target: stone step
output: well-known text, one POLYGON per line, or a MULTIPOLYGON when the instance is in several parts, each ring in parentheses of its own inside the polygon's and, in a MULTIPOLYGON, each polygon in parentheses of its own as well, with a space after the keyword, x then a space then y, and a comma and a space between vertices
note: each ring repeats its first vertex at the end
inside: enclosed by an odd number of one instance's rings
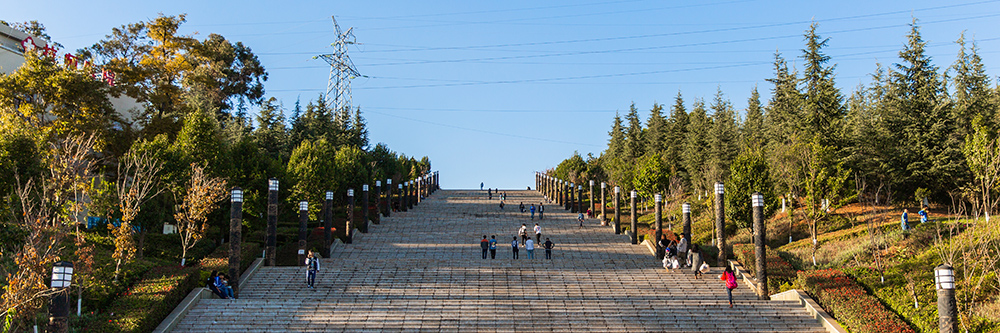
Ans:
POLYGON ((498 199, 487 200, 483 191, 439 191, 408 212, 395 212, 354 242, 338 248, 331 258, 322 259, 315 288, 306 288, 304 267, 263 267, 243 287, 238 300, 204 300, 189 312, 174 332, 261 332, 284 331, 321 332, 352 331, 467 331, 640 332, 656 331, 697 332, 826 332, 797 302, 761 301, 747 288, 738 288, 732 292, 736 307, 729 308, 725 289, 717 278, 718 267, 698 280, 689 269, 665 271, 644 246, 629 244, 628 239, 590 218, 581 229, 575 215, 547 202, 545 220, 531 220, 529 214, 517 212, 517 202, 543 202, 536 192, 508 191, 507 209, 500 211, 498 199), (528 260, 522 247, 519 260, 511 260, 509 242, 522 223, 532 227, 536 222, 543 227, 542 237, 550 237, 556 244, 552 260, 545 260, 542 248, 535 249, 535 259, 528 260), (478 242, 484 234, 498 236, 497 259, 482 259, 478 242))

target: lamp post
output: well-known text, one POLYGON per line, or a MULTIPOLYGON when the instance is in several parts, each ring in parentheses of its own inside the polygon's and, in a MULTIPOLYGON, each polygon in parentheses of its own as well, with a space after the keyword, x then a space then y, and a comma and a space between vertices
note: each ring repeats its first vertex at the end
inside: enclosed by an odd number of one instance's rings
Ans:
POLYGON ((715 199, 716 221, 715 228, 716 226, 716 231, 718 254, 717 263, 724 266, 726 262, 726 258, 725 247, 726 249, 725 235, 724 196, 724 187, 723 183, 719 182, 715 184, 715 199))
POLYGON ((408 209, 410 198, 410 180, 400 184, 400 212, 406 212, 408 209))
POLYGON ((236 187, 231 190, 231 205, 230 238, 229 261, 229 275, 231 278, 230 285, 232 286, 235 296, 239 294, 240 265, 241 261, 241 236, 242 218, 243 192, 240 187, 236 187))
POLYGON ((376 210, 378 213, 378 215, 382 215, 383 208, 382 193, 382 184, 381 180, 377 180, 375 184, 375 191, 376 201, 375 206, 376 204, 376 210))
POLYGON ((385 217, 389 217, 392 209, 392 179, 387 177, 386 182, 386 205, 384 215, 385 217))
POLYGON ((938 298, 937 302, 939 319, 939 332, 946 333, 958 333, 957 310, 955 296, 955 283, 954 270, 950 265, 943 264, 936 267, 934 271, 935 275, 935 284, 938 298))
POLYGON ((329 257, 330 249, 332 242, 332 208, 334 193, 333 191, 326 191, 323 209, 324 223, 323 227, 324 231, 324 251, 329 257))
POLYGON ((397 196, 398 197, 397 206, 399 207, 400 211, 403 211, 404 201, 405 197, 405 193, 403 189, 403 184, 397 184, 397 189, 399 193, 397 196))
POLYGON ((364 228, 367 230, 369 225, 369 185, 365 184, 362 187, 362 197, 363 213, 363 217, 364 221, 363 222, 365 226, 364 228))
POLYGON ((576 201, 577 199, 575 195, 576 190, 576 186, 575 183, 570 183, 569 188, 569 203, 568 201, 569 206, 568 208, 572 214, 577 212, 577 208, 576 201))
POLYGON ((630 193, 630 209, 631 217, 629 235, 631 240, 631 244, 638 244, 637 233, 637 209, 635 203, 637 196, 637 191, 633 189, 630 193))
POLYGON ((766 270, 766 266, 767 262, 765 242, 766 242, 766 233, 764 219, 764 200, 762 194, 755 193, 751 195, 752 201, 754 232, 755 253, 756 259, 756 268, 757 292, 759 300, 769 300, 769 294, 767 282, 768 278, 766 270))
POLYGON ((605 182, 601 182, 600 190, 601 190, 600 194, 601 198, 601 223, 602 227, 607 225, 606 204, 606 196, 605 192, 606 184, 605 182))
POLYGON ((621 220, 620 222, 621 217, 619 205, 620 199, 620 187, 615 185, 614 190, 614 208, 615 212, 614 217, 614 222, 613 220, 615 234, 621 234, 621 220))
POLYGON ((589 180, 589 191, 588 195, 589 199, 590 212, 595 213, 596 213, 596 206, 593 195, 594 193, 593 188, 594 190, 595 181, 593 180, 589 180))
POLYGON ((298 255, 299 265, 305 265, 307 238, 308 232, 307 224, 308 222, 308 208, 309 206, 307 201, 300 201, 299 206, 299 229, 298 246, 299 244, 298 255))
POLYGON ((577 212, 584 212, 584 206, 582 198, 582 185, 577 185, 576 190, 576 199, 577 212))
POLYGON ((55 292, 51 299, 50 309, 49 307, 50 316, 48 328, 48 332, 68 332, 68 319, 69 307, 68 300, 69 300, 67 288, 71 286, 73 271, 73 263, 66 261, 60 261, 53 264, 51 287, 55 292))
POLYGON ((687 241, 689 248, 695 245, 691 243, 691 207, 689 203, 682 203, 682 216, 683 230, 684 236, 687 241))
POLYGON ((268 197, 266 243, 265 254, 265 264, 268 266, 275 266, 276 242, 277 207, 279 183, 276 178, 270 178, 268 184, 268 197))
POLYGON ((656 250, 656 256, 658 260, 662 259, 664 255, 664 249, 660 246, 659 242, 662 237, 663 233, 662 226, 662 215, 661 204, 662 198, 661 194, 655 194, 654 197, 655 223, 656 231, 655 229, 654 243, 656 250))

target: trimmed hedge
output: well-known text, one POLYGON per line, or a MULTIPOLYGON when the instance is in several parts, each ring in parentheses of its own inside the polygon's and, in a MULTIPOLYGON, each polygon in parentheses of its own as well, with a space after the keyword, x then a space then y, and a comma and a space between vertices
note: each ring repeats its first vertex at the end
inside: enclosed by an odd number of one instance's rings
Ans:
MULTIPOLYGON (((767 255, 768 290, 771 295, 782 292, 781 286, 785 284, 792 284, 797 278, 797 271, 774 250, 765 246, 767 255)), ((733 252, 736 258, 750 274, 756 276, 756 264, 755 249, 753 244, 735 244, 733 247, 733 252)))
POLYGON ((858 333, 903 332, 915 332, 913 328, 906 324, 898 315, 887 308, 875 297, 871 295, 842 271, 834 269, 823 269, 825 270, 803 271, 798 272, 797 285, 801 286, 828 312, 850 331, 858 333))

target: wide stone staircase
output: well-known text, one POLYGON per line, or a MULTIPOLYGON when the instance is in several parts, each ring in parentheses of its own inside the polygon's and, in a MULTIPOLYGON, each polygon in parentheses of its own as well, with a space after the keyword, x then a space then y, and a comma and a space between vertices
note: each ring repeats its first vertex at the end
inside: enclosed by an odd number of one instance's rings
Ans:
POLYGON ((323 259, 315 289, 306 287, 304 267, 264 267, 245 284, 238 300, 207 299, 200 302, 175 328, 175 332, 232 332, 439 331, 464 332, 485 331, 706 332, 826 332, 796 301, 760 301, 743 285, 734 290, 735 308, 729 308, 718 267, 699 280, 688 270, 666 272, 644 245, 631 245, 625 237, 591 219, 580 228, 574 214, 547 203, 544 221, 518 211, 518 204, 541 204, 545 199, 532 191, 509 191, 503 211, 496 196, 488 200, 485 191, 439 190, 408 212, 396 212, 353 241, 336 249, 331 258, 323 259), (512 259, 510 242, 523 222, 530 228, 537 222, 542 228, 542 241, 549 237, 556 245, 551 260, 546 260, 540 245, 535 251, 535 259, 529 259, 522 246, 519 260, 512 259), (499 242, 496 259, 482 259, 479 243, 483 235, 495 235, 499 242))

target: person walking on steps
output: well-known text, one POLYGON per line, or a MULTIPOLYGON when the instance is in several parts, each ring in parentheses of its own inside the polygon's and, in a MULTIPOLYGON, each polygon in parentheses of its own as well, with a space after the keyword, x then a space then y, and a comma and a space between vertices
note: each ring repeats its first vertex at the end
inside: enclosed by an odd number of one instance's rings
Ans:
POLYGON ((696 244, 691 244, 688 255, 688 261, 690 264, 694 273, 696 279, 700 279, 704 271, 702 270, 708 267, 703 261, 702 254, 700 247, 696 244))
POLYGON ((528 258, 529 259, 534 259, 534 242, 532 239, 528 238, 525 243, 525 248, 527 252, 528 258))
POLYGON ((554 243, 549 240, 551 239, 547 238, 546 237, 546 241, 543 245, 545 252, 546 259, 551 259, 552 248, 554 247, 554 243))
POLYGON ((519 206, 519 211, 522 213, 526 212, 525 211, 525 207, 522 201, 521 203, 520 201, 519 206))
POLYGON ((681 238, 677 246, 677 256, 682 266, 690 265, 690 263, 686 261, 688 249, 688 243, 684 233, 681 233, 680 238, 681 238))
POLYGON ((512 259, 518 259, 519 245, 519 243, 516 236, 515 235, 511 244, 512 248, 512 259))
POLYGON ((731 268, 726 264, 725 270, 722 275, 718 277, 723 280, 726 288, 729 302, 729 308, 732 308, 733 306, 732 290, 738 286, 735 275, 731 268))
POLYGON ((495 237, 495 235, 491 235, 491 239, 489 241, 489 247, 491 258, 491 259, 495 259, 497 247, 497 241, 495 237))
POLYGON ((539 203, 539 218, 540 220, 543 219, 544 209, 544 205, 541 203, 539 203))
POLYGON ((306 258, 305 263, 307 266, 307 284, 309 288, 314 288, 315 280, 317 272, 319 269, 319 259, 315 257, 314 252, 310 250, 306 258))
POLYGON ((536 242, 540 243, 541 229, 541 227, 537 224, 539 223, 535 223, 534 228, 534 232, 536 236, 536 242))
POLYGON ((504 205, 504 201, 501 200, 500 202, 500 206, 499 204, 501 210, 503 210, 505 203, 504 205))
POLYGON ((489 248, 490 243, 489 242, 486 235, 483 235, 483 237, 481 241, 482 259, 487 259, 487 255, 489 248))
POLYGON ((482 181, 480 185, 482 191, 483 187, 484 189, 484 184, 482 181))
POLYGON ((584 215, 581 211, 578 216, 579 225, 582 229, 584 220, 584 215))
POLYGON ((529 207, 530 212, 531 220, 533 220, 535 215, 536 208, 534 204, 531 204, 530 209, 529 207))
POLYGON ((488 189, 488 200, 492 200, 492 188, 490 189, 488 189))

